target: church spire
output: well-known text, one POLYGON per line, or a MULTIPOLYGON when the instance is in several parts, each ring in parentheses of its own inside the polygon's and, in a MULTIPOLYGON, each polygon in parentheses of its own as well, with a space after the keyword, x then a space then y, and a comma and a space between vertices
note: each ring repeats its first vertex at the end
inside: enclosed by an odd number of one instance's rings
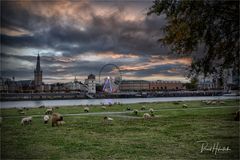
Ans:
POLYGON ((37 58, 36 71, 39 72, 41 70, 40 65, 40 59, 39 52, 37 58))

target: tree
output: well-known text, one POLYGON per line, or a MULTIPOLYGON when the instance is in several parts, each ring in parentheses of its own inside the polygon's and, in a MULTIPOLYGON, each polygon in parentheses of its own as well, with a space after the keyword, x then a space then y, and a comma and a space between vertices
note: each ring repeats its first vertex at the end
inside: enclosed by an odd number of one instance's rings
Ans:
POLYGON ((198 79, 196 77, 192 77, 190 81, 190 83, 186 83, 185 85, 186 89, 191 90, 196 90, 197 88, 198 83, 198 79))
POLYGON ((196 1, 190 0, 155 0, 153 6, 149 10, 148 15, 154 14, 159 15, 166 15, 167 22, 164 28, 164 36, 158 40, 165 45, 169 45, 174 52, 181 54, 191 55, 193 59, 191 66, 191 74, 194 75, 201 73, 207 74, 216 72, 217 73, 221 70, 227 68, 236 68, 239 72, 239 1, 222 1, 200 0, 196 1))

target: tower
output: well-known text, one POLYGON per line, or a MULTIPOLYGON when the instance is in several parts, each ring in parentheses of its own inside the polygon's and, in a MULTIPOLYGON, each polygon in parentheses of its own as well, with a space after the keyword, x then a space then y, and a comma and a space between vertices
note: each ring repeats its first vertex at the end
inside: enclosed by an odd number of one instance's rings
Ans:
POLYGON ((40 65, 40 57, 38 53, 37 60, 36 69, 34 71, 34 84, 35 88, 37 91, 41 91, 42 89, 42 71, 40 65))

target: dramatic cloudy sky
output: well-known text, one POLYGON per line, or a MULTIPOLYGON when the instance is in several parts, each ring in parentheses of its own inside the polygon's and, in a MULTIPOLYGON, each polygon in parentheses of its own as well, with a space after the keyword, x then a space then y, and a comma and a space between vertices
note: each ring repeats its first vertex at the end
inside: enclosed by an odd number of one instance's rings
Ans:
POLYGON ((73 81, 75 74, 79 80, 84 80, 88 74, 92 73, 98 75, 100 69, 104 64, 113 63, 119 66, 123 75, 123 79, 163 80, 177 80, 186 81, 185 76, 191 62, 191 58, 174 56, 168 48, 161 45, 157 40, 163 34, 161 30, 166 22, 164 16, 146 15, 148 8, 152 5, 152 1, 140 1, 136 2, 130 1, 119 2, 113 1, 53 1, 49 2, 45 1, 25 1, 1 1, 1 72, 3 77, 15 77, 16 80, 33 79, 33 71, 36 65, 36 57, 39 51, 41 58, 41 65, 43 72, 43 81, 47 83, 73 81))

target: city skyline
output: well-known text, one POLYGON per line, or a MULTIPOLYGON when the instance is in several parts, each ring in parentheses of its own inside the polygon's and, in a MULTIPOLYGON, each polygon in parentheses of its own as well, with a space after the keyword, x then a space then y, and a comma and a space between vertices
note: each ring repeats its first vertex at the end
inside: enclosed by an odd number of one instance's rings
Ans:
POLYGON ((2 1, 1 22, 1 47, 1 68, 3 77, 14 77, 18 80, 33 79, 33 73, 36 63, 37 54, 40 53, 41 59, 41 67, 43 71, 43 80, 45 83, 64 82, 73 81, 76 75, 79 80, 83 80, 91 73, 98 75, 100 68, 107 63, 113 63, 119 66, 123 74, 123 79, 160 80, 175 80, 186 81, 186 74, 192 59, 186 56, 178 57, 172 53, 167 47, 163 47, 157 40, 162 33, 161 28, 165 23, 164 16, 146 15, 148 8, 152 6, 152 2, 96 2, 92 1, 84 2, 55 1, 42 3, 29 1, 11 2, 2 1))

